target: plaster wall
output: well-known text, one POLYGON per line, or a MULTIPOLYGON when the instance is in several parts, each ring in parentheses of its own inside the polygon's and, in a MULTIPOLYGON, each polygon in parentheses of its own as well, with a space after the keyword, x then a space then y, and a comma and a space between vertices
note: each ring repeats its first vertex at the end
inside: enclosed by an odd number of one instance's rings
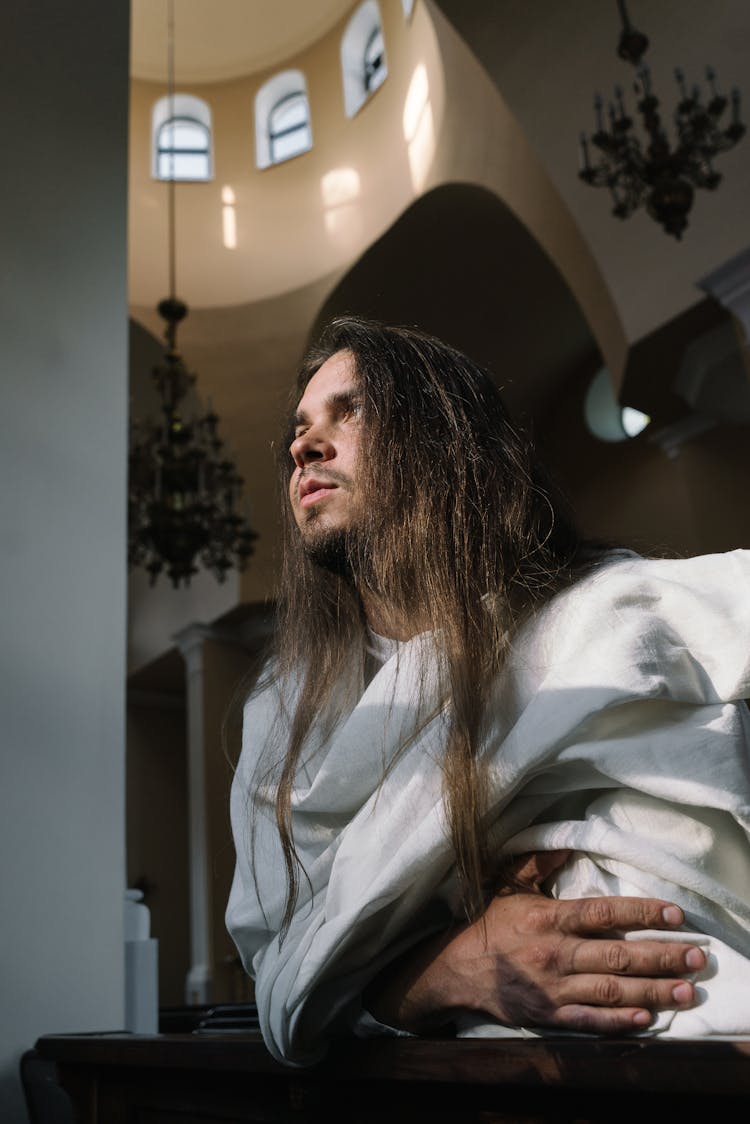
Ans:
MULTIPOLYGON (((179 42, 175 46, 176 91, 201 97, 210 104, 214 126, 214 181, 176 184, 177 289, 191 307, 220 307, 266 299, 301 287, 349 264, 360 251, 382 233, 418 192, 404 129, 404 110, 416 69, 423 66, 429 95, 433 134, 439 130, 442 113, 442 72, 432 25, 424 5, 418 5, 412 20, 406 24, 400 0, 380 0, 386 44, 388 79, 352 119, 345 117, 341 76, 340 43, 346 20, 308 49, 289 58, 285 66, 224 82, 186 84, 179 81, 179 42), (254 101, 259 88, 286 66, 301 70, 307 80, 314 148, 300 156, 259 171, 255 165, 254 101), (222 190, 233 191, 237 241, 236 249, 224 246, 222 190)), ((135 80, 131 84, 130 169, 130 304, 153 308, 167 292, 167 184, 151 179, 151 106, 166 93, 166 85, 135 80)))
MULTIPOLYGON (((288 60, 307 76, 314 142, 311 152, 260 172, 254 167, 253 98, 272 70, 225 83, 181 84, 176 60, 178 90, 207 98, 212 107, 216 140, 216 179, 208 184, 176 184, 177 288, 192 310, 180 330, 181 348, 190 366, 199 373, 198 393, 210 399, 221 420, 221 431, 246 482, 250 521, 260 538, 238 589, 197 578, 192 592, 148 588, 136 573, 130 576, 130 670, 163 653, 182 622, 214 620, 233 598, 254 603, 273 596, 277 574, 278 506, 272 447, 295 370, 319 311, 352 264, 422 195, 443 184, 477 184, 493 192, 531 233, 570 288, 613 372, 624 363, 624 337, 599 271, 525 137, 482 68, 438 10, 420 0, 406 23, 400 0, 381 0, 389 78, 351 121, 344 116, 339 47, 345 20, 308 50, 288 60), (230 185, 236 199, 237 247, 229 250, 222 243, 221 190, 230 185), (359 189, 350 199, 335 174, 352 172, 359 189), (339 202, 326 202, 325 183, 341 187, 339 202)), ((134 81, 131 87, 130 179, 130 300, 133 319, 158 340, 163 328, 154 306, 167 290, 166 184, 150 179, 150 106, 166 91, 157 84, 134 81)), ((457 305, 465 298, 461 279, 441 267, 441 230, 435 229, 433 254, 437 264, 425 299, 452 291, 457 305)), ((523 272, 524 263, 503 261, 503 273, 523 272)))
POLYGON ((721 424, 684 443, 672 457, 654 442, 651 428, 629 442, 610 443, 597 440, 584 424, 583 401, 593 370, 587 370, 571 381, 551 407, 539 430, 541 449, 571 499, 579 524, 586 535, 626 545, 641 552, 685 555, 706 554, 750 547, 750 516, 746 499, 750 482, 750 466, 747 459, 748 425, 721 424))
POLYGON ((128 3, 7 0, 0 53, 0 100, 4 106, 0 299, 3 406, 0 416, 0 472, 3 480, 0 549, 2 575, 0 707, 3 772, 0 799, 2 1013, 0 1017, 0 1115, 5 1124, 27 1122, 18 1074, 19 1057, 44 1033, 119 1029, 123 1027, 124 755, 126 436, 127 431, 126 176, 128 45, 128 3))
MULTIPOLYGON (((680 242, 663 232, 642 207, 624 222, 612 217, 608 190, 591 188, 578 178, 578 138, 582 129, 590 136, 595 126, 592 98, 597 91, 608 105, 617 83, 622 87, 627 111, 636 119, 635 132, 643 144, 644 134, 633 91, 634 69, 615 53, 622 24, 615 3, 590 0, 562 3, 558 0, 434 0, 474 51, 501 93, 550 176, 603 273, 605 286, 615 303, 628 343, 634 344, 700 300, 699 280, 750 243, 750 218, 747 201, 750 184, 750 144, 746 135, 734 149, 720 155, 713 164, 724 179, 716 192, 697 189, 686 233, 680 242)), ((742 90, 742 118, 747 125, 747 62, 750 31, 747 0, 658 0, 631 0, 627 10, 634 26, 649 37, 650 45, 644 60, 650 67, 662 122, 674 144, 672 120, 679 95, 673 69, 682 67, 689 89, 696 82, 707 99, 706 65, 716 68, 719 90, 726 96, 734 85, 742 90)), ((731 114, 725 112, 722 127, 726 128, 731 114)))

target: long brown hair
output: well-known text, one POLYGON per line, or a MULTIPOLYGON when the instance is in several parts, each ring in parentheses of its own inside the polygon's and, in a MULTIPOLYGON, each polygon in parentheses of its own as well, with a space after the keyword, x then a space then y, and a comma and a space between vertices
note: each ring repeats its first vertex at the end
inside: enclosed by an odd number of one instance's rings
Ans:
MULTIPOLYGON (((486 792, 479 755, 491 687, 503 667, 513 632, 531 611, 571 581, 590 558, 560 497, 555 495, 528 436, 512 422, 491 377, 464 355, 418 329, 383 325, 354 316, 333 319, 301 365, 292 411, 311 377, 327 359, 341 350, 350 353, 362 400, 361 439, 356 486, 359 499, 359 532, 351 549, 351 571, 404 619, 419 619, 434 631, 438 654, 446 667, 450 703, 444 761, 444 795, 466 915, 473 918, 484 906, 487 880, 493 868, 482 828, 486 792)), ((300 870, 291 827, 291 796, 302 750, 315 718, 330 711, 339 686, 362 678, 367 630, 356 582, 317 566, 306 557, 288 504, 284 503, 284 545, 274 671, 280 682, 295 685, 289 737, 275 790, 276 818, 286 867, 287 899, 281 934, 290 923, 298 893, 300 870)), ((288 452, 292 431, 279 455, 284 493, 294 466, 288 452)))

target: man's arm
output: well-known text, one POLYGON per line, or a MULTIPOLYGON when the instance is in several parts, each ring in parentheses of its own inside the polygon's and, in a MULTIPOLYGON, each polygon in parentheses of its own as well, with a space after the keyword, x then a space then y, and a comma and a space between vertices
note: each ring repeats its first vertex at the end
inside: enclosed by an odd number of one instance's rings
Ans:
POLYGON ((420 1035, 448 1025, 459 1011, 481 1012, 505 1025, 554 1028, 590 1033, 617 1034, 642 1029, 651 1023, 656 1010, 690 1007, 695 997, 693 984, 681 977, 702 969, 706 955, 691 943, 620 939, 622 931, 642 929, 674 930, 685 920, 681 910, 671 903, 651 899, 608 897, 564 901, 548 899, 533 889, 540 880, 527 877, 531 890, 496 896, 480 919, 429 938, 381 972, 369 985, 363 998, 366 1009, 380 1022, 420 1035))

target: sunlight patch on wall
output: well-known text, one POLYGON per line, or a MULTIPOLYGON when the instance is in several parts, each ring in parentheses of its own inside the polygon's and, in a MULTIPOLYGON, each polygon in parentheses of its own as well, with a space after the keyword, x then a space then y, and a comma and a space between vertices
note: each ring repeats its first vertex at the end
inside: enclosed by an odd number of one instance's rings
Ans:
POLYGON ((423 188, 435 154, 435 127, 429 93, 429 84, 426 67, 423 63, 419 63, 413 73, 406 96, 403 113, 403 132, 407 147, 410 171, 413 187, 418 193, 423 188))
POLYGON ((362 220, 360 203, 361 183, 359 174, 353 167, 334 168, 321 178, 321 193, 325 211, 325 225, 327 233, 338 240, 354 243, 362 238, 362 220))
POLYGON ((224 186, 221 193, 222 203, 222 218, 223 240, 224 247, 228 249, 236 249, 237 245, 237 233, 235 204, 236 202, 234 190, 229 186, 224 186))

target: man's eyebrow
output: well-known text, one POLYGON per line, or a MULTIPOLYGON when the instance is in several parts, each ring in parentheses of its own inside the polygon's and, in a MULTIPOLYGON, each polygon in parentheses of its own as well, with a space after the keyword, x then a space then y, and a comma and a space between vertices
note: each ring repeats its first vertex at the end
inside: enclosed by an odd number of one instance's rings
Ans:
POLYGON ((359 404, 361 397, 359 390, 356 387, 348 390, 338 392, 330 396, 326 404, 334 409, 341 409, 350 408, 354 405, 359 404))
MULTIPOLYGON (((350 390, 340 391, 331 394, 325 399, 323 404, 325 408, 334 411, 351 408, 351 407, 360 403, 361 399, 361 395, 357 387, 350 390)), ((306 412, 298 409, 293 416, 293 422, 295 426, 301 426, 309 423, 309 418, 306 412)))

